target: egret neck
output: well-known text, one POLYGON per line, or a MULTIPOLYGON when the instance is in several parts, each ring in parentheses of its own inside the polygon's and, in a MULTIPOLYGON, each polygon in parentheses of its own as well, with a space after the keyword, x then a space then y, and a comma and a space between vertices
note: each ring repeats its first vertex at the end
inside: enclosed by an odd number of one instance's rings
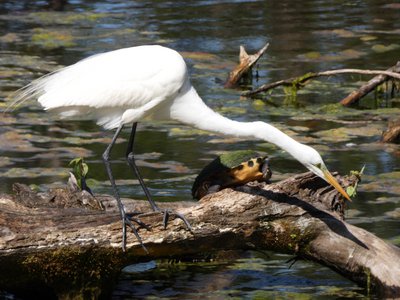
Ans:
POLYGON ((296 141, 292 138, 278 129, 264 122, 259 121, 251 122, 239 122, 225 117, 214 111, 204 103, 193 87, 189 85, 187 92, 175 99, 170 109, 170 118, 185 123, 199 129, 237 137, 247 138, 252 137, 256 139, 265 141, 276 145, 289 153, 296 158, 299 151, 304 145, 296 141), (188 111, 194 112, 189 114, 183 112, 188 111))
POLYGON ((199 129, 238 137, 247 138, 251 137, 274 144, 287 152, 312 172, 329 183, 348 200, 351 201, 348 195, 327 169, 320 155, 314 148, 300 143, 278 129, 264 122, 259 121, 253 122, 240 122, 229 119, 215 112, 205 104, 188 81, 183 88, 183 92, 175 98, 168 110, 170 114, 170 118, 192 126, 199 129))

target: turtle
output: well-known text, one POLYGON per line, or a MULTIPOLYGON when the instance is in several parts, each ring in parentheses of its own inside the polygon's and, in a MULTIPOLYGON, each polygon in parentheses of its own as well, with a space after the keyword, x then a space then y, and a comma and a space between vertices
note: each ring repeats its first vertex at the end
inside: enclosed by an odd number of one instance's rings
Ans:
POLYGON ((260 154, 252 150, 239 150, 225 153, 219 156, 203 168, 195 180, 192 189, 192 197, 199 200, 203 197, 208 194, 214 193, 228 187, 232 187, 245 184, 252 181, 268 182, 272 175, 269 165, 268 157, 260 154))

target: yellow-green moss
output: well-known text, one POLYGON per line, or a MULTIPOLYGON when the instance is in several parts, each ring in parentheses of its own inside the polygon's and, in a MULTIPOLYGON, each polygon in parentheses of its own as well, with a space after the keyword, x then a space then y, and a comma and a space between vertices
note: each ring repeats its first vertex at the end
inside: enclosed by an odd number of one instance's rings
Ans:
POLYGON ((79 295, 88 294, 95 295, 101 292, 104 288, 108 288, 126 262, 127 257, 126 253, 122 253, 121 249, 107 248, 83 247, 75 246, 77 247, 67 247, 50 250, 37 254, 27 255, 22 263, 26 271, 27 277, 41 281, 53 289, 59 295, 79 295))
POLYGON ((31 38, 32 42, 37 45, 47 49, 53 49, 63 47, 70 47, 75 45, 73 36, 69 33, 65 31, 53 31, 47 30, 40 28, 33 29, 33 34, 31 38))

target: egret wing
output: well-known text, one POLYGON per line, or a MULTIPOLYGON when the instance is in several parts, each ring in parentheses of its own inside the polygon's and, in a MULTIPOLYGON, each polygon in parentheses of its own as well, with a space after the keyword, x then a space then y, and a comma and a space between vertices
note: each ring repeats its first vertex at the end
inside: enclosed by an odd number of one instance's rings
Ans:
POLYGON ((122 116, 128 109, 133 110, 142 108, 175 97, 187 77, 186 65, 182 57, 174 50, 159 46, 142 46, 117 50, 92 56, 79 62, 36 80, 20 92, 17 96, 17 101, 23 101, 28 98, 36 97, 41 105, 47 110, 55 110, 65 117, 95 113, 96 117, 103 125, 122 116))

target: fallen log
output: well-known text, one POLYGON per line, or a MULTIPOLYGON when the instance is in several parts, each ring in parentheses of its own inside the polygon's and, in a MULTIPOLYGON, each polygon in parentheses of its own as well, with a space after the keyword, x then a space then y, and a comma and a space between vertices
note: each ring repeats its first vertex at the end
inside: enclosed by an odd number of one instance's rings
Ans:
MULTIPOLYGON (((364 287, 385 296, 400 297, 400 249, 382 240, 365 230, 346 223, 343 219, 344 203, 335 190, 321 179, 310 173, 304 173, 273 184, 251 183, 234 189, 226 189, 203 198, 198 202, 168 203, 168 206, 185 215, 193 227, 193 232, 189 232, 179 218, 171 221, 165 230, 162 225, 162 215, 149 211, 148 204, 143 201, 124 200, 127 211, 141 211, 140 219, 151 229, 140 228, 139 232, 147 249, 147 254, 132 233, 128 233, 127 252, 121 251, 121 223, 112 197, 107 196, 97 197, 106 211, 75 207, 30 207, 17 202, 18 197, 0 196, 0 290, 22 293, 32 293, 32 288, 62 297, 72 297, 80 295, 104 296, 110 293, 110 284, 125 265, 157 258, 172 258, 193 257, 214 251, 238 249, 251 250, 269 250, 292 254, 299 258, 313 260, 329 267, 364 287)), ((335 176, 343 186, 353 186, 358 179, 354 176, 347 178, 335 176)))

